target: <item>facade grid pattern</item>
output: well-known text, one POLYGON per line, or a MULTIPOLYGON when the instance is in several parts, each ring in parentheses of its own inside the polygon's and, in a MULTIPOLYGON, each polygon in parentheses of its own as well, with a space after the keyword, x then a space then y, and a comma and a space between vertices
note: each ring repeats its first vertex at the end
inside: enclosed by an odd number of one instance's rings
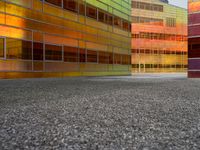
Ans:
POLYGON ((141 72, 187 72, 187 11, 188 10, 171 5, 166 2, 162 2, 159 0, 132 0, 132 73, 141 72))
POLYGON ((130 15, 131 9, 130 5, 132 1, 128 0, 120 0, 116 1, 112 0, 55 0, 0 0, 0 78, 42 77, 67 76, 80 76, 115 75, 126 75, 130 74, 131 66, 131 38, 130 25, 131 19, 130 15))
POLYGON ((200 78, 200 20, 199 22, 200 16, 200 1, 198 0, 189 0, 188 3, 188 22, 189 20, 188 27, 189 31, 187 32, 189 33, 188 38, 188 58, 188 77, 193 78, 200 78))

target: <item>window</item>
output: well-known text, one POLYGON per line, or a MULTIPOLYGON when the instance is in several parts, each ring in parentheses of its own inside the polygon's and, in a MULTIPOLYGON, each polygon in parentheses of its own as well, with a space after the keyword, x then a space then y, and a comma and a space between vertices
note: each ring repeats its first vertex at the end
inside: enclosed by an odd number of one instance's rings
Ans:
POLYGON ((45 60, 49 60, 60 61, 62 60, 62 46, 59 46, 47 44, 45 46, 45 60))
POLYGON ((79 2, 79 14, 84 15, 85 15, 85 4, 83 2, 79 2))
POLYGON ((78 62, 78 48, 74 47, 64 46, 64 61, 67 62, 78 62))
POLYGON ((99 52, 99 63, 104 64, 108 64, 109 62, 109 56, 107 52, 99 52))
POLYGON ((17 59, 32 60, 32 42, 28 41, 7 38, 6 42, 7 54, 7 58, 10 59, 17 59))
POLYGON ((4 57, 4 39, 2 38, 0 38, 0 57, 4 57))
POLYGON ((127 60, 125 59, 127 59, 126 56, 127 55, 122 55, 122 64, 125 65, 127 64, 127 60))
POLYGON ((129 31, 129 23, 125 21, 123 21, 122 24, 123 30, 129 31))
POLYGON ((200 44, 193 44, 192 46, 192 50, 196 50, 199 51, 200 49, 200 44))
POLYGON ((187 37, 186 39, 185 36, 172 34, 155 33, 146 32, 141 32, 138 34, 132 34, 132 38, 143 38, 155 40, 165 40, 180 41, 187 41, 187 37))
POLYGON ((158 11, 163 12, 163 6, 161 5, 153 4, 142 2, 132 1, 132 8, 143 9, 153 11, 158 11))
POLYGON ((127 55, 122 55, 122 64, 125 65, 130 65, 131 64, 130 59, 131 61, 131 56, 127 55))
POLYGON ((93 7, 89 6, 87 6, 87 10, 86 15, 91 18, 96 19, 97 19, 97 9, 93 7))
POLYGON ((114 25, 118 27, 121 27, 121 19, 118 17, 114 17, 114 25))
POLYGON ((111 52, 108 53, 109 57, 109 64, 113 64, 113 53, 111 52))
POLYGON ((79 48, 79 62, 86 62, 86 50, 81 48, 79 48))
POLYGON ((47 2, 61 7, 62 5, 62 0, 44 0, 47 2))
POLYGON ((139 7, 140 5, 140 9, 145 9, 146 3, 140 2, 139 5, 140 3, 139 7))
POLYGON ((107 24, 112 25, 113 25, 113 17, 111 15, 107 15, 106 13, 106 20, 107 24))
POLYGON ((77 0, 63 0, 63 8, 74 12, 78 12, 78 4, 77 0))
POLYGON ((98 11, 98 21, 103 22, 104 24, 105 20, 105 13, 100 11, 98 11))
POLYGON ((139 23, 140 17, 136 16, 132 16, 132 23, 139 23))
POLYGON ((167 18, 166 21, 166 26, 169 27, 176 27, 176 19, 174 18, 167 18))
POLYGON ((138 8, 139 6, 138 7, 138 2, 134 1, 132 1, 132 8, 138 8))
POLYGON ((121 64, 121 55, 119 54, 114 54, 114 64, 121 64))
MULTIPOLYGON (((119 17, 115 17, 111 14, 104 12, 104 11, 93 6, 88 4, 86 4, 85 0, 84 1, 82 0, 43 0, 46 2, 60 7, 63 7, 63 9, 68 10, 73 12, 78 13, 81 15, 89 17, 97 20, 98 18, 98 21, 109 25, 113 25, 113 24, 117 27, 118 27, 123 30, 127 31, 131 31, 130 24, 129 22, 124 20, 122 23, 122 19, 119 17)), ((150 7, 150 5, 146 6, 143 2, 141 6, 142 8, 144 4, 144 7, 150 7)), ((138 6, 136 7, 140 6, 139 4, 138 6)), ((136 3, 138 4, 140 3, 136 3)), ((134 5, 134 2, 133 3, 134 5)))
POLYGON ((154 25, 163 26, 163 21, 164 23, 163 19, 152 18, 142 17, 132 16, 132 22, 135 23, 145 23, 147 25, 154 25))
POLYGON ((151 5, 150 4, 146 4, 145 7, 146 10, 151 10, 151 5))
POLYGON ((33 60, 38 60, 42 61, 43 59, 43 43, 34 42, 33 45, 33 60))
POLYGON ((87 50, 87 62, 96 63, 97 63, 97 51, 87 50))

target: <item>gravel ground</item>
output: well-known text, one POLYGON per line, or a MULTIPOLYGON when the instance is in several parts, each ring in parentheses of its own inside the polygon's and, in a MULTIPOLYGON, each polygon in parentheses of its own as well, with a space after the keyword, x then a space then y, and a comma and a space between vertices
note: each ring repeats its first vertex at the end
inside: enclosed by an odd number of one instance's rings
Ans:
POLYGON ((38 79, 4 80, 0 80, 0 150, 15 150, 19 149, 36 150, 56 149, 63 150, 160 150, 200 150, 200 79, 187 79, 183 77, 157 78, 110 77, 80 77, 82 78, 38 79))

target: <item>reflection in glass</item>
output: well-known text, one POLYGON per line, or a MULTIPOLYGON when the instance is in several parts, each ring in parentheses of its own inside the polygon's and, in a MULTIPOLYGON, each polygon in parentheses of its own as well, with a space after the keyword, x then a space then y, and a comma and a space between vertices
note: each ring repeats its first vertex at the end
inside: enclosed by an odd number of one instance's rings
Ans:
POLYGON ((79 50, 79 62, 86 62, 86 50, 81 48, 79 50))
POLYGON ((78 4, 77 0, 63 0, 63 8, 74 12, 78 12, 78 4))
POLYGON ((78 62, 78 48, 66 46, 64 46, 64 61, 67 62, 78 62))
POLYGON ((87 50, 87 62, 97 63, 97 51, 87 50))
POLYGON ((17 59, 32 60, 32 42, 28 41, 21 40, 8 38, 6 40, 6 46, 7 58, 10 59, 17 59))
POLYGON ((109 58, 109 56, 107 52, 99 52, 99 63, 104 64, 108 64, 109 58))
POLYGON ((114 54, 114 64, 121 64, 121 55, 119 54, 114 54))
POLYGON ((61 7, 62 5, 62 0, 44 0, 47 2, 61 7))
POLYGON ((87 16, 94 19, 97 19, 97 9, 91 6, 87 6, 86 13, 87 16))
POLYGON ((43 58, 43 43, 34 42, 33 45, 33 60, 41 60, 42 62, 43 58))
POLYGON ((53 45, 47 44, 45 46, 45 60, 49 60, 60 61, 62 60, 62 46, 53 45))

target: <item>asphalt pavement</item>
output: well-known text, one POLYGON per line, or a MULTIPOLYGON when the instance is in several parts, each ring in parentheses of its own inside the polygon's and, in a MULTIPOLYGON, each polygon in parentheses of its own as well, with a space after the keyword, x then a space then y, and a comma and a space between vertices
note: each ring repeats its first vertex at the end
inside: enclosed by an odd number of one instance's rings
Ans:
POLYGON ((0 80, 0 150, 38 150, 52 150, 56 149, 61 150, 200 150, 200 79, 188 79, 183 75, 159 77, 153 75, 144 77, 139 76, 109 77, 89 77, 67 78, 32 79, 4 80, 0 80))

